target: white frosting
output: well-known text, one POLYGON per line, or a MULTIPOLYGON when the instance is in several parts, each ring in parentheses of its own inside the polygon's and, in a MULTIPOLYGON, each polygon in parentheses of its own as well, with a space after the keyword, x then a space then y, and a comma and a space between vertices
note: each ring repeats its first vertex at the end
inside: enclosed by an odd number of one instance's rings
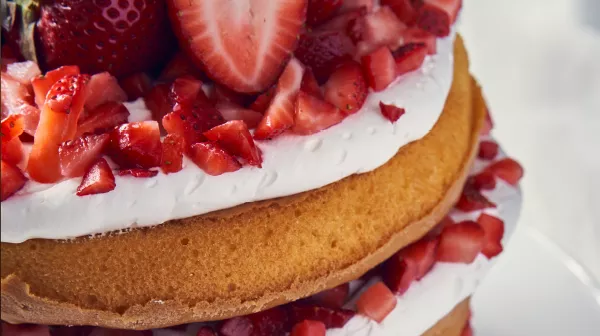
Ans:
POLYGON ((137 122, 149 120, 152 120, 152 116, 151 111, 147 109, 143 98, 140 98, 135 101, 124 103, 130 113, 128 117, 128 121, 129 123, 133 122, 137 122))

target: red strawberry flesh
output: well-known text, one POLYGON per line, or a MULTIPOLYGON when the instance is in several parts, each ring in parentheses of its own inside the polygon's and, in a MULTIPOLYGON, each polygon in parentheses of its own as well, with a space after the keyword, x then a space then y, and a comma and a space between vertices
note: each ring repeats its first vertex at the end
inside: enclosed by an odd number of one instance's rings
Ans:
POLYGON ((394 293, 403 294, 410 286, 413 281, 417 281, 421 279, 430 271, 434 264, 436 257, 436 253, 439 240, 436 238, 425 238, 410 245, 397 253, 386 262, 385 278, 385 282, 394 293))
POLYGON ((102 72, 92 76, 87 86, 87 93, 85 105, 85 109, 93 109, 107 102, 122 102, 127 100, 127 95, 119 85, 118 80, 107 72, 102 72))
POLYGON ((119 170, 118 173, 119 176, 132 176, 136 178, 148 178, 156 176, 159 172, 155 170, 142 169, 138 168, 132 168, 134 169, 129 169, 119 170))
POLYGON ((396 72, 398 76, 402 75, 415 70, 419 69, 423 63, 425 58, 427 54, 427 46, 423 43, 411 43, 403 46, 393 52, 394 59, 396 64, 396 72))
POLYGON ((121 169, 139 168, 146 169, 159 166, 161 162, 162 152, 158 123, 155 121, 145 121, 125 124, 113 130, 110 134, 110 141, 106 152, 113 161, 118 164, 121 169))
POLYGON ((324 87, 324 94, 325 100, 339 108, 344 113, 348 115, 357 112, 365 102, 368 92, 367 84, 362 71, 361 65, 353 61, 342 65, 335 70, 328 80, 324 87))
POLYGON ((321 99, 300 91, 297 98, 294 120, 294 125, 292 130, 295 134, 308 135, 324 130, 341 122, 346 116, 335 106, 321 99))
POLYGON ((83 176, 88 169, 101 155, 109 141, 109 135, 107 134, 96 135, 92 134, 88 134, 76 139, 62 143, 59 148, 59 153, 61 172, 62 175, 68 177, 76 177, 83 176))
POLYGON ((296 324, 293 328, 290 335, 293 336, 326 336, 326 328, 324 323, 319 321, 305 320, 296 324))
POLYGON ((383 91, 389 84, 393 82, 396 77, 396 64, 391 52, 386 46, 383 46, 368 55, 362 57, 361 61, 367 82, 374 91, 383 91))
POLYGON ((393 105, 385 104, 381 101, 379 105, 380 106, 380 110, 383 116, 391 122, 393 123, 397 121, 405 112, 405 108, 400 108, 393 105))
POLYGON ((424 0, 423 5, 419 6, 416 24, 418 27, 431 33, 439 37, 444 37, 450 35, 451 26, 455 21, 462 3, 462 0, 424 0))
POLYGON ((506 158, 495 162, 488 167, 486 169, 499 178, 514 186, 516 186, 520 180, 523 176, 524 172, 523 168, 518 162, 510 158, 506 158))
POLYGON ((342 6, 343 0, 308 0, 307 17, 307 24, 314 27, 326 21, 333 16, 338 9, 342 6))
POLYGON ((477 219, 477 223, 481 226, 484 231, 484 241, 482 251, 481 251, 486 257, 491 258, 496 256, 501 253, 503 249, 501 241, 504 235, 504 222, 500 219, 489 215, 484 213, 477 219))
POLYGON ((488 208, 492 208, 496 206, 495 204, 491 202, 484 196, 480 192, 472 183, 466 183, 462 193, 455 207, 460 210, 467 212, 488 208))
POLYGON ((124 78, 119 81, 119 84, 124 91, 127 95, 127 101, 133 101, 141 97, 143 97, 151 90, 152 86, 152 80, 146 73, 140 72, 124 78))
POLYGON ((382 282, 377 282, 362 293, 356 303, 357 309, 359 313, 381 323, 397 305, 397 299, 387 286, 382 282))
POLYGON ((325 83, 337 66, 347 60, 351 60, 355 52, 355 48, 353 43, 344 31, 321 31, 319 30, 301 35, 298 46, 294 54, 299 61, 311 69, 316 78, 319 83, 325 83))
POLYGON ((345 283, 338 286, 318 293, 311 296, 308 300, 310 302, 317 305, 330 308, 337 309, 341 308, 345 303, 349 293, 349 283, 345 283))
POLYGON ((298 323, 304 320, 311 320, 323 322, 327 328, 342 328, 355 314, 355 312, 351 310, 341 309, 333 309, 315 305, 297 304, 292 304, 290 308, 290 314, 291 322, 298 323))
POLYGON ((185 151, 185 145, 183 137, 176 134, 169 134, 163 139, 162 146, 163 151, 161 161, 161 170, 166 174, 178 172, 182 169, 183 159, 183 154, 185 151))
POLYGON ((192 145, 188 152, 190 159, 207 174, 215 176, 225 173, 239 170, 241 166, 238 161, 220 147, 215 144, 209 143, 197 143, 192 145))
POLYGON ((80 74, 80 69, 76 66, 63 66, 48 72, 44 75, 36 77, 31 81, 33 89, 35 96, 35 102, 39 107, 43 106, 48 92, 55 83, 59 80, 66 76, 72 75, 76 75, 80 74))
POLYGON ((224 119, 216 108, 206 103, 205 98, 199 94, 196 100, 191 106, 181 105, 176 106, 173 112, 169 113, 162 118, 162 125, 169 134, 177 134, 183 137, 186 147, 205 140, 204 132, 223 123, 224 119))
POLYGON ((263 117, 261 113, 250 109, 246 109, 237 105, 230 103, 217 103, 216 108, 221 114, 223 118, 227 121, 240 120, 245 122, 250 129, 257 127, 263 117))
POLYGON ((436 256, 436 260, 441 262, 462 263, 472 263, 481 251, 484 245, 484 231, 478 223, 470 221, 466 221, 457 224, 446 226, 440 235, 440 239, 436 256))
POLYGON ((110 167, 105 159, 101 158, 92 165, 85 174, 81 183, 78 187, 76 194, 79 196, 83 196, 104 193, 106 193, 113 190, 116 186, 114 176, 110 167))
POLYGON ((12 164, 7 162, 3 159, 1 161, 0 174, 1 172, 0 181, 0 201, 4 201, 13 195, 23 187, 27 181, 27 179, 24 175, 19 168, 12 164))
POLYGON ((80 118, 77 130, 76 137, 79 137, 86 133, 103 133, 111 130, 115 127, 127 123, 130 114, 127 108, 122 103, 114 102, 107 102, 88 112, 84 117, 80 118))
POLYGON ((242 158, 249 164, 254 166, 261 167, 262 161, 261 155, 259 149, 255 144, 246 124, 240 120, 234 120, 215 127, 204 133, 206 138, 218 144, 229 153, 242 158))
POLYGON ((492 160, 493 159, 497 156, 499 151, 499 147, 497 143, 490 141, 485 140, 480 142, 479 147, 478 157, 482 159, 488 160, 492 160))

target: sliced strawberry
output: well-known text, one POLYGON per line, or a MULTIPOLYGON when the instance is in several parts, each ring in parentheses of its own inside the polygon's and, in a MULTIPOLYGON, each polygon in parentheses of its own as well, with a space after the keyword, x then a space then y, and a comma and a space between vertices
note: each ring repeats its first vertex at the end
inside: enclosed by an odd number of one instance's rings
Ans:
POLYGON ((371 88, 376 91, 381 91, 396 79, 396 64, 393 55, 387 47, 383 46, 368 55, 362 57, 361 61, 367 82, 371 88))
POLYGON ((23 145, 19 137, 16 137, 11 140, 7 142, 2 142, 0 146, 1 146, 1 158, 2 160, 14 165, 18 165, 22 160, 24 156, 23 149, 23 145))
POLYGON ((362 107, 368 94, 368 87, 360 65, 356 61, 347 62, 334 71, 324 86, 324 96, 326 101, 338 107, 344 113, 348 115, 355 113, 362 107))
POLYGON ((275 94, 263 118, 257 127, 253 137, 260 140, 270 139, 282 133, 291 127, 294 122, 294 111, 296 98, 301 85, 304 71, 302 64, 296 59, 292 58, 287 65, 284 71, 278 81, 275 94))
POLYGON ((204 326, 200 328, 196 334, 196 336, 217 336, 217 335, 213 329, 207 326, 204 326))
POLYGON ((343 13, 363 8, 368 12, 369 12, 373 9, 375 1, 373 0, 344 0, 342 6, 339 10, 340 13, 343 13))
POLYGON ((90 77, 86 75, 72 75, 64 77, 55 83, 49 91, 41 113, 39 124, 36 131, 34 141, 29 158, 27 170, 33 180, 44 183, 50 183, 58 181, 61 176, 60 164, 58 150, 61 143, 75 138, 77 127, 77 122, 82 111, 86 95, 86 86, 90 77))
POLYGON ((315 305, 297 304, 292 304, 290 307, 290 321, 295 324, 305 320, 310 320, 319 321, 325 324, 326 328, 342 328, 355 314, 355 312, 351 310, 341 309, 333 309, 315 305))
POLYGON ((472 263, 481 251, 484 245, 484 231, 478 223, 471 221, 467 221, 448 226, 443 229, 441 234, 436 256, 436 260, 441 262, 464 263, 472 263))
POLYGON ((263 117, 262 113, 250 109, 246 109, 232 103, 217 103, 216 108, 221 114, 226 121, 241 120, 245 122, 250 129, 257 127, 263 117))
POLYGON ((90 111, 82 118, 80 118, 76 134, 76 138, 88 133, 103 133, 113 129, 115 127, 124 124, 128 122, 129 112, 127 108, 122 103, 114 102, 107 102, 90 111))
POLYGON ((90 166, 96 162, 101 155, 109 141, 109 135, 107 134, 96 135, 92 134, 88 134, 74 140, 64 142, 60 146, 58 151, 59 155, 61 172, 62 175, 68 177, 78 177, 83 176, 90 166))
POLYGON ((88 170, 83 177, 81 184, 78 186, 76 194, 79 196, 83 196, 97 194, 106 193, 113 190, 116 185, 114 176, 112 171, 106 160, 103 158, 99 158, 88 170))
POLYGON ((212 88, 210 94, 209 99, 214 105, 218 102, 235 104, 241 106, 246 106, 249 102, 248 100, 249 96, 238 93, 229 89, 223 85, 215 84, 212 88))
POLYGON ((215 127, 204 133, 206 138, 218 144, 228 152, 243 159, 249 164, 254 166, 261 167, 262 161, 259 149, 256 146, 245 122, 238 120, 234 120, 215 127))
POLYGON ((309 0, 308 5, 306 19, 308 25, 313 27, 318 25, 326 21, 333 16, 338 9, 342 6, 343 0, 309 0))
POLYGON ((30 85, 32 79, 42 74, 36 62, 30 61, 26 61, 24 62, 20 62, 14 63, 7 65, 6 74, 18 81, 22 84, 26 85, 30 85))
POLYGON ((3 119, 10 115, 21 115, 24 119, 24 131, 31 135, 35 134, 35 131, 39 122, 40 112, 38 108, 34 106, 33 98, 30 93, 27 85, 22 84, 10 76, 3 73, 0 77, 1 87, 1 97, 0 102, 2 119, 3 119))
POLYGON ((316 97, 323 98, 323 93, 314 75, 310 69, 305 69, 301 85, 301 90, 306 93, 310 94, 316 97))
POLYGON ((400 21, 397 16, 393 13, 389 7, 383 6, 378 10, 358 19, 348 27, 350 36, 357 44, 357 53, 359 57, 370 53, 382 46, 386 46, 392 49, 396 49, 400 44, 400 38, 403 31, 407 28, 405 24, 400 21))
POLYGON ((439 241, 437 238, 426 238, 412 244, 398 252, 387 261, 385 267, 385 274, 384 278, 385 282, 394 293, 399 294, 404 294, 414 280, 418 281, 430 271, 435 261, 437 248, 439 241))
POLYGON ((414 0, 381 0, 381 5, 387 6, 393 11, 400 21, 410 26, 414 24, 416 20, 417 16, 417 9, 414 5, 414 0))
POLYGON ((189 156, 192 161, 205 172, 210 175, 216 176, 228 172, 238 171, 241 167, 238 161, 225 151, 215 144, 209 143, 194 143, 191 147, 188 153, 189 156))
POLYGON ((427 54, 432 55, 437 52, 437 40, 436 36, 428 32, 415 27, 410 27, 402 32, 402 45, 413 43, 421 43, 425 44, 427 50, 427 54))
POLYGON ((0 132, 1 142, 4 143, 8 142, 15 138, 19 137, 24 131, 24 119, 22 115, 10 115, 1 121, 1 130, 0 132))
POLYGON ((62 67, 49 71, 45 74, 32 79, 31 84, 32 84, 35 97, 35 102, 39 108, 40 107, 43 106, 46 99, 47 94, 51 87, 59 80, 66 76, 72 75, 76 75, 80 74, 79 67, 75 66, 62 66, 62 67))
POLYGON ((324 323, 319 321, 305 320, 296 324, 293 328, 290 335, 293 336, 326 336, 326 327, 324 323))
POLYGON ((183 137, 186 147, 205 140, 203 133, 214 127, 224 123, 224 119, 216 108, 206 103, 204 98, 199 94, 195 103, 191 106, 176 106, 174 111, 164 116, 162 120, 162 125, 169 134, 177 134, 183 137))
POLYGON ((394 59, 396 63, 396 72, 398 76, 402 75, 415 70, 419 69, 423 63, 425 58, 427 54, 427 46, 422 43, 411 43, 403 46, 393 52, 394 59))
POLYGON ((495 162, 486 168, 489 171, 494 175, 512 185, 515 187, 523 176, 524 172, 523 167, 519 163, 514 160, 510 158, 506 158, 499 161, 495 162))
POLYGON ((264 0, 240 3, 236 2, 228 2, 198 1, 192 4, 186 0, 169 1, 171 20, 175 31, 190 57, 199 65, 216 81, 238 92, 261 92, 274 83, 282 70, 282 66, 296 46, 297 38, 305 21, 307 1, 274 1, 264 0))
POLYGON ((119 176, 132 176, 136 178, 148 178, 156 176, 158 174, 158 170, 151 170, 145 169, 135 168, 133 169, 129 169, 119 170, 118 173, 119 176))
POLYGON ((185 150, 185 145, 183 137, 179 135, 175 134, 169 134, 163 139, 162 146, 163 152, 161 162, 161 170, 166 174, 178 172, 182 169, 183 158, 183 154, 185 150))
POLYGON ((379 107, 380 105, 380 110, 383 116, 391 122, 393 123, 397 121, 405 112, 405 108, 400 108, 393 105, 384 104, 383 102, 380 102, 379 107))
POLYGON ((470 177, 469 178, 467 183, 471 183, 477 190, 491 190, 495 189, 496 185, 496 180, 494 174, 488 170, 485 170, 475 175, 470 177))
POLYGON ((246 316, 253 322, 253 336, 260 336, 283 335, 290 329, 288 315, 285 308, 280 306, 246 316))
POLYGON ((259 95, 249 107, 250 109, 258 112, 263 113, 267 110, 275 94, 276 87, 274 86, 269 89, 263 93, 259 95))
POLYGON ((152 113, 152 118, 160 123, 161 133, 165 133, 161 122, 162 122, 163 117, 172 111, 173 107, 170 102, 169 96, 170 88, 167 84, 158 84, 151 89, 144 97, 144 101, 146 106, 152 113))
POLYGON ((422 5, 419 6, 416 24, 418 27, 440 37, 444 37, 450 35, 451 26, 455 21, 462 4, 462 0, 424 0, 422 5))
POLYGON ((345 303, 349 293, 349 283, 345 283, 338 286, 315 294, 308 298, 308 301, 314 304, 321 306, 330 308, 337 309, 341 308, 345 303))
POLYGON ((346 32, 348 27, 350 23, 363 16, 366 15, 367 11, 365 7, 360 7, 337 15, 321 25, 318 28, 319 31, 335 31, 346 32))
POLYGON ((362 293, 356 303, 357 309, 359 313, 380 323, 384 320, 387 315, 397 306, 397 299, 387 286, 382 282, 377 282, 362 293))
POLYGON ((484 141, 480 141, 479 148, 478 157, 482 159, 489 160, 493 160, 498 154, 499 148, 498 144, 492 141, 486 141, 488 140, 484 141))
POLYGON ((101 105, 108 102, 123 102, 127 100, 127 95, 119 85, 118 80, 107 72, 102 72, 92 76, 87 86, 87 95, 85 103, 85 109, 92 110, 101 105))
POLYGON ((4 201, 18 191, 24 186, 27 181, 27 179, 18 167, 4 160, 1 160, 1 164, 0 171, 1 175, 0 186, 1 189, 0 194, 0 201, 4 201))
POLYGON ((139 72, 122 79, 119 82, 120 87, 124 90, 127 95, 128 101, 133 101, 141 97, 144 97, 152 88, 152 82, 151 78, 147 74, 143 72, 139 72))
POLYGON ((301 91, 298 95, 297 100, 293 126, 292 131, 297 134, 306 135, 313 134, 340 123, 346 116, 335 106, 321 99, 305 93, 301 91))
POLYGON ((226 336, 253 336, 253 330, 254 326, 250 320, 247 316, 239 316, 227 320, 220 326, 219 331, 219 335, 226 336))
POLYGON ((35 325, 25 325, 21 324, 19 325, 15 325, 4 322, 2 322, 2 330, 1 334, 7 336, 50 336, 49 326, 35 325))
POLYGON ((464 188, 462 193, 455 207, 460 210, 467 212, 472 211, 495 207, 496 205, 488 200, 485 196, 483 196, 477 188, 473 184, 467 183, 464 188))
POLYGON ((504 235, 504 223, 501 219, 482 213, 476 222, 481 226, 484 231, 484 241, 482 251, 481 251, 486 257, 491 258, 495 257, 503 251, 503 249, 501 241, 504 235))
POLYGON ((202 89, 202 82, 191 77, 187 76, 178 78, 172 84, 169 97, 172 105, 178 104, 187 106, 193 103, 198 95, 202 89))
POLYGON ((148 169, 154 167, 160 166, 162 153, 158 123, 155 121, 144 121, 142 122, 135 122, 122 125, 115 129, 110 134, 110 141, 106 152, 113 161, 118 164, 121 169, 138 168, 148 169))
POLYGON ((344 31, 324 31, 318 30, 301 35, 297 48, 294 54, 297 59, 308 68, 312 70, 318 82, 323 83, 328 79, 330 74, 335 70, 337 65, 353 58, 355 52, 355 48, 353 43, 344 31))

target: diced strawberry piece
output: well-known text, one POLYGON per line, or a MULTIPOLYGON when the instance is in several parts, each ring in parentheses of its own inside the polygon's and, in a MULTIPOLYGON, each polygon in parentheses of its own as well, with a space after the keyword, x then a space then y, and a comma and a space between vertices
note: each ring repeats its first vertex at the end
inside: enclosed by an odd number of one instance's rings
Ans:
POLYGON ((355 52, 355 48, 353 43, 344 31, 321 31, 319 30, 301 35, 298 44, 298 46, 294 54, 297 59, 308 68, 312 70, 315 77, 319 83, 324 83, 335 69, 337 65, 353 58, 355 52))
POLYGON ((340 123, 346 116, 335 106, 321 99, 305 93, 301 91, 298 95, 297 100, 293 126, 292 131, 297 134, 306 135, 313 134, 340 123))
POLYGON ((228 172, 238 171, 241 167, 238 161, 225 151, 215 144, 209 143, 194 143, 191 147, 188 153, 189 156, 192 161, 205 172, 210 175, 216 176, 228 172))
POLYGON ((87 86, 87 95, 85 103, 86 109, 91 110, 107 102, 123 102, 127 100, 127 95, 119 85, 118 80, 107 72, 99 73, 92 76, 87 86))
POLYGON ((275 94, 276 89, 275 86, 269 89, 263 93, 259 95, 249 107, 250 109, 258 112, 263 113, 267 110, 275 94))
POLYGON ((113 130, 110 134, 110 141, 106 152, 113 161, 118 164, 121 169, 139 168, 148 169, 154 167, 160 166, 161 162, 162 152, 159 127, 157 121, 145 121, 141 122, 136 122, 125 124, 113 130))
POLYGON ((262 161, 259 149, 256 146, 245 122, 238 120, 234 120, 215 127, 204 133, 206 138, 218 144, 228 152, 243 159, 249 164, 254 166, 261 167, 262 161))
POLYGON ((361 61, 367 82, 374 91, 381 91, 396 79, 396 64, 393 55, 387 47, 383 46, 370 54, 362 57, 361 61))
POLYGON ((1 334, 7 336, 50 336, 50 332, 48 326, 36 325, 15 325, 4 322, 2 322, 2 330, 1 334))
POLYGON ((128 101, 132 101, 145 96, 152 88, 152 82, 151 78, 145 72, 140 72, 119 80, 120 87, 124 90, 127 95, 128 101))
POLYGON ((356 61, 347 62, 334 71, 328 80, 324 87, 324 96, 326 101, 338 107, 344 113, 348 115, 355 113, 362 107, 368 94, 367 84, 360 65, 356 61))
POLYGON ((146 106, 152 113, 152 118, 160 123, 161 133, 165 133, 163 128, 162 121, 163 117, 172 111, 173 107, 170 102, 169 96, 170 88, 167 84, 158 84, 151 89, 144 97, 144 101, 146 106))
POLYGON ((302 64, 296 59, 292 58, 287 65, 284 71, 278 81, 275 94, 263 118, 257 127, 253 137, 260 140, 270 139, 282 133, 294 125, 294 111, 296 99, 301 85, 304 71, 302 64))
POLYGON ((161 170, 166 174, 178 172, 182 169, 183 159, 183 154, 185 150, 185 145, 183 137, 179 135, 175 134, 168 134, 163 140, 162 144, 162 148, 163 152, 161 162, 161 170))
POLYGON ((46 99, 47 93, 56 82, 66 76, 75 75, 81 74, 78 66, 64 66, 48 72, 44 75, 39 76, 31 80, 35 97, 35 102, 38 107, 42 107, 46 99))
POLYGON ((338 9, 342 6, 343 0, 309 0, 308 5, 306 19, 308 25, 313 27, 318 25, 326 21, 333 16, 338 9))
POLYGON ((463 222, 448 226, 443 229, 441 234, 436 256, 436 260, 441 262, 464 263, 468 264, 473 262, 484 246, 484 231, 478 223, 470 221, 463 222))
POLYGON ((419 6, 416 24, 418 27, 440 37, 444 37, 449 35, 451 28, 451 26, 455 21, 462 4, 462 0, 424 0, 422 5, 419 6))
POLYGON ((179 52, 175 54, 162 71, 158 79, 160 82, 167 83, 171 83, 176 79, 188 75, 199 79, 203 78, 203 74, 183 52, 179 52))
POLYGON ((119 170, 118 173, 119 176, 132 176, 136 178, 148 178, 156 176, 159 172, 155 170, 142 169, 138 168, 132 168, 134 169, 129 169, 119 170))
POLYGON ((332 18, 318 27, 318 31, 335 31, 346 32, 349 24, 353 22, 357 19, 367 14, 367 11, 365 7, 361 7, 340 14, 332 18))
POLYGON ((393 123, 397 121, 405 112, 405 108, 400 108, 393 105, 384 104, 383 102, 380 102, 379 107, 380 105, 380 110, 383 116, 391 122, 393 123))
POLYGON ((3 119, 1 123, 1 130, 0 132, 1 142, 4 143, 8 142, 15 138, 19 137, 23 133, 24 127, 24 119, 22 115, 10 115, 3 119))
POLYGON ((413 4, 414 0, 381 0, 381 5, 390 7, 389 8, 393 11, 400 21, 410 26, 414 24, 416 20, 417 14, 417 10, 413 4))
POLYGON ((516 186, 522 177, 523 177, 524 171, 522 167, 519 163, 514 160, 510 158, 506 158, 499 161, 495 162, 486 168, 489 171, 494 175, 512 185, 516 186))
POLYGON ((262 113, 250 109, 246 109, 237 105, 230 103, 224 102, 226 103, 217 103, 216 108, 221 114, 226 121, 241 120, 245 122, 250 129, 257 127, 263 117, 262 113))
POLYGON ((49 91, 41 113, 40 120, 35 135, 34 141, 29 158, 27 170, 33 180, 43 183, 50 183, 58 181, 61 176, 60 162, 58 150, 61 143, 75 138, 77 127, 77 122, 82 111, 86 96, 86 86, 90 77, 86 75, 72 75, 64 77, 55 83, 49 91))
POLYGON ((504 222, 500 219, 483 213, 477 220, 478 224, 481 226, 484 231, 484 241, 482 251, 481 251, 486 257, 491 258, 495 257, 503 251, 503 249, 501 241, 504 235, 504 222))
POLYGON ((382 282, 377 282, 362 293, 356 303, 357 309, 359 313, 380 323, 384 320, 391 311, 396 307, 397 299, 387 286, 382 282))
POLYGON ((319 321, 325 324, 326 328, 342 328, 355 314, 355 312, 351 310, 341 309, 333 309, 314 305, 296 304, 292 304, 290 308, 290 316, 291 322, 295 324, 305 320, 310 320, 319 321))
POLYGON ((103 133, 111 130, 115 127, 124 124, 128 122, 129 112, 127 108, 122 103, 114 102, 107 102, 90 111, 82 118, 80 118, 76 136, 79 137, 87 133, 103 133))
POLYGON ((0 201, 4 201, 18 191, 24 186, 27 181, 27 179, 18 167, 4 160, 1 160, 1 167, 0 171, 1 175, 0 186, 1 189, 0 194, 0 201))
POLYGON ((495 158, 498 154, 499 148, 498 144, 492 141, 486 141, 481 141, 479 145, 479 149, 478 156, 479 158, 487 160, 491 160, 495 158))
POLYGON ((402 32, 402 45, 413 43, 420 43, 425 44, 427 50, 427 54, 432 55, 437 52, 437 40, 436 36, 428 32, 415 27, 410 27, 402 32))
POLYGON ((290 329, 288 315, 285 308, 280 306, 246 316, 252 321, 254 328, 253 336, 260 336, 283 335, 290 329))
POLYGON ((473 184, 467 183, 464 188, 462 193, 455 207, 460 210, 466 212, 485 209, 486 208, 492 208, 496 206, 495 204, 490 201, 484 196, 480 192, 473 184))
POLYGON ((201 327, 196 334, 196 336, 217 336, 217 335, 213 329, 207 326, 203 326, 205 327, 201 327))
POLYGON ((323 98, 323 93, 314 75, 310 69, 305 69, 301 85, 301 90, 304 92, 320 98, 323 98))
POLYGON ((220 326, 219 331, 219 335, 226 336, 253 336, 254 327, 250 319, 246 316, 239 316, 227 320, 220 326))
POLYGON ((7 65, 6 74, 7 74, 22 84, 26 85, 30 85, 32 79, 42 74, 36 62, 30 61, 26 61, 24 62, 20 62, 14 63, 7 65))
POLYGON ((351 11, 363 8, 368 12, 369 12, 373 9, 374 5, 374 0, 344 0, 342 6, 339 10, 340 13, 344 13, 348 11, 351 11))
POLYGON ((88 134, 74 140, 65 142, 60 145, 59 150, 60 166, 62 175, 68 177, 78 177, 83 176, 88 169, 101 155, 109 141, 109 135, 107 134, 96 135, 92 134, 88 134))
POLYGON ((111 169, 107 162, 104 158, 99 158, 88 170, 83 177, 81 184, 78 186, 76 194, 79 196, 83 196, 110 192, 116 187, 115 179, 111 169))
POLYGON ((460 336, 473 336, 473 331, 470 323, 467 323, 462 331, 460 336))
POLYGON ((20 163, 24 156, 22 143, 19 137, 17 137, 7 142, 2 142, 0 146, 1 146, 1 158, 2 160, 14 165, 18 165, 20 163))
POLYGON ((398 76, 402 75, 415 70, 419 69, 423 63, 425 58, 427 54, 427 46, 422 43, 410 43, 412 44, 407 44, 394 51, 393 54, 396 65, 396 72, 398 76))
POLYGON ((226 103, 230 103, 241 106, 245 106, 249 103, 247 95, 244 95, 231 90, 224 86, 223 85, 215 84, 212 89, 209 99, 214 105, 218 102, 226 103))
POLYGON ((318 293, 311 296, 308 300, 310 302, 320 306, 336 309, 341 308, 345 303, 349 293, 349 283, 345 283, 338 286, 318 293))
POLYGON ((470 177, 469 178, 467 183, 471 183, 477 190, 491 190, 495 189, 496 185, 496 180, 494 174, 487 170, 485 170, 475 175, 470 177))
POLYGON ((385 267, 385 275, 384 279, 391 291, 397 294, 402 294, 406 292, 414 280, 418 281, 430 271, 435 261, 437 248, 439 241, 437 238, 426 238, 412 244, 398 252, 387 261, 385 267))
POLYGON ((386 46, 391 49, 395 49, 400 45, 402 32, 408 27, 399 20, 389 7, 384 6, 379 8, 376 12, 369 13, 362 18, 358 19, 348 27, 350 36, 357 44, 357 53, 359 57, 370 53, 382 46, 386 46))
POLYGON ((174 111, 164 116, 162 120, 162 125, 169 134, 177 134, 183 137, 186 147, 205 140, 204 132, 214 127, 224 123, 224 119, 216 108, 206 103, 205 98, 199 94, 195 103, 191 106, 180 105, 176 106, 174 111))
POLYGON ((0 77, 1 87, 1 96, 0 103, 2 120, 10 115, 21 115, 24 119, 24 131, 31 135, 34 134, 39 122, 40 112, 38 108, 34 106, 33 99, 29 91, 28 86, 20 83, 10 76, 3 73, 0 77))
POLYGON ((170 93, 169 97, 172 105, 178 104, 186 106, 192 104, 196 99, 199 93, 202 89, 202 82, 191 77, 186 76, 178 78, 172 84, 170 93))
POLYGON ((326 327, 324 323, 319 321, 305 320, 296 324, 293 328, 290 335, 293 336, 326 336, 326 327))

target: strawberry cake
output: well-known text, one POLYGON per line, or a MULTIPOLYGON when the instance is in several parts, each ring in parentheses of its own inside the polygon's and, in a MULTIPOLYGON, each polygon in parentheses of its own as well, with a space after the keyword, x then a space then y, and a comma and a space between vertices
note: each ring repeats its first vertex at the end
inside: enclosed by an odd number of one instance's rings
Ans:
POLYGON ((490 135, 493 123, 479 86, 469 74, 467 53, 455 26, 463 2, 459 0, 46 0, 2 1, 1 246, 1 311, 3 335, 180 335, 212 336, 295 335, 471 335, 469 299, 502 250, 515 224, 506 214, 518 212, 521 165, 505 155, 490 135))

